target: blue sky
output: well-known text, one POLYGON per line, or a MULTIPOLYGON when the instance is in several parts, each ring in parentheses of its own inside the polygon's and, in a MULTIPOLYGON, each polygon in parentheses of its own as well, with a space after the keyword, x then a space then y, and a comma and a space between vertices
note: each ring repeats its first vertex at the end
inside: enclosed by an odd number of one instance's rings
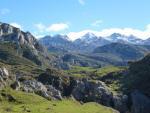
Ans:
POLYGON ((1 0, 0 5, 0 21, 3 22, 9 23, 22 29, 26 31, 29 31, 35 35, 39 36, 46 35, 61 33, 62 34, 70 34, 69 36, 80 34, 84 31, 94 31, 98 32, 104 30, 116 29, 119 30, 119 29, 123 30, 122 32, 127 32, 129 31, 129 29, 135 31, 130 31, 135 33, 135 34, 139 33, 140 37, 143 38, 148 37, 148 32, 146 32, 150 30, 150 0, 1 0), (123 31, 125 30, 123 29, 128 29, 128 31, 123 31))

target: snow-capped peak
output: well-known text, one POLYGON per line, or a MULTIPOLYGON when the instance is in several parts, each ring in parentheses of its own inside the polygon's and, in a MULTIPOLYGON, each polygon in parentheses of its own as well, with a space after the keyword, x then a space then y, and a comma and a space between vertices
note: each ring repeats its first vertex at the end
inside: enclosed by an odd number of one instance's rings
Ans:
POLYGON ((109 36, 105 37, 105 39, 106 39, 113 42, 124 42, 129 43, 138 44, 143 40, 141 39, 140 39, 135 36, 131 35, 129 36, 123 35, 119 33, 114 33, 109 36))
POLYGON ((56 34, 58 35, 55 35, 51 38, 61 38, 69 41, 71 39, 66 35, 56 34))
POLYGON ((81 37, 79 38, 82 40, 90 40, 94 38, 96 38, 98 37, 94 34, 89 32, 85 34, 81 37))

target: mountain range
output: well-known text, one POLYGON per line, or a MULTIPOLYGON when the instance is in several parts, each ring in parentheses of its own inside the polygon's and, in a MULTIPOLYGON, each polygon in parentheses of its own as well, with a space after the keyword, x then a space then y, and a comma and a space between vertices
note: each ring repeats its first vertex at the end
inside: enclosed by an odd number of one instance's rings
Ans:
POLYGON ((8 61, 9 63, 15 61, 13 52, 16 53, 15 56, 17 55, 19 60, 21 55, 25 60, 31 61, 37 65, 40 65, 44 67, 47 66, 51 66, 62 69, 70 69, 72 65, 73 66, 86 66, 97 67, 109 65, 122 66, 127 65, 128 62, 137 60, 143 57, 147 54, 149 53, 150 47, 149 43, 150 39, 144 40, 140 39, 134 36, 126 36, 116 33, 113 34, 107 37, 98 37, 92 33, 87 33, 81 37, 73 41, 71 41, 69 37, 65 35, 45 36, 45 37, 38 40, 29 32, 24 32, 17 28, 5 23, 1 23, 0 26, 0 39, 1 47, 0 49, 1 53, 0 58, 3 62, 7 62, 8 61), (3 57, 7 55, 9 57, 3 57), (11 55, 12 57, 9 56, 11 55))
POLYGON ((76 40, 72 41, 71 40, 67 35, 63 35, 47 36, 43 37, 39 39, 39 42, 47 46, 50 50, 51 46, 55 48, 59 48, 64 50, 67 51, 84 52, 90 52, 94 50, 97 47, 105 45, 112 43, 121 43, 137 45, 150 45, 150 41, 149 39, 143 40, 139 38, 132 35, 128 36, 123 35, 118 33, 114 33, 109 36, 105 37, 96 36, 95 34, 89 32, 78 38, 76 40))
POLYGON ((70 39, 67 35, 63 35, 47 36, 39 39, 39 41, 42 45, 47 47, 49 52, 57 54, 57 56, 59 56, 56 61, 57 62, 56 64, 60 66, 64 63, 66 65, 62 67, 68 69, 68 65, 73 66, 71 65, 88 66, 97 66, 114 65, 118 65, 122 66, 123 65, 127 65, 128 61, 132 61, 137 60, 143 57, 147 54, 149 53, 150 47, 149 39, 145 40, 143 40, 132 35, 128 36, 123 35, 118 33, 113 33, 112 35, 105 37, 99 37, 92 33, 87 32, 89 33, 87 33, 81 37, 77 38, 76 40, 72 41, 70 39), (60 62, 58 61, 61 61, 61 65, 59 64, 60 62))

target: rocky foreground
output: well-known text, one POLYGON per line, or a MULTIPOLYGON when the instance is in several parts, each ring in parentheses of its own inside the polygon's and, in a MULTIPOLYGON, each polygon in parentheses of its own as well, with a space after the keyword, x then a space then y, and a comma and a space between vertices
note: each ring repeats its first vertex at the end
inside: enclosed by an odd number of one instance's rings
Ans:
POLYGON ((47 99, 52 100, 50 99, 57 100, 62 100, 62 99, 67 97, 71 97, 81 102, 81 103, 92 102, 96 102, 103 105, 117 109, 121 113, 125 113, 129 112, 134 113, 149 113, 149 111, 150 99, 139 91, 137 90, 136 90, 129 95, 123 94, 115 94, 109 90, 109 89, 104 82, 97 80, 89 80, 84 78, 82 79, 78 79, 73 77, 63 76, 58 76, 59 73, 56 72, 56 70, 48 70, 44 73, 41 74, 37 79, 31 80, 21 80, 21 76, 17 75, 12 75, 5 67, 1 67, 0 70, 0 81, 1 79, 0 87, 3 88, 9 84, 14 90, 18 90, 30 93, 35 93, 47 99))

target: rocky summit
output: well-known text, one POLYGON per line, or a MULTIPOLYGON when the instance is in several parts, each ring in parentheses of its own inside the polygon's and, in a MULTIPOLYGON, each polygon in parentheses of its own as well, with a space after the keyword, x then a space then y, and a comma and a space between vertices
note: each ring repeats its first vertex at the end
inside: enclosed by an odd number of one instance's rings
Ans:
POLYGON ((31 47, 32 49, 36 49, 42 51, 42 46, 40 46, 38 42, 34 36, 29 32, 24 32, 22 31, 18 28, 17 28, 5 23, 1 23, 0 26, 0 40, 3 41, 13 42, 16 43, 21 46, 25 45, 31 47))
MULTIPOLYGON (((40 44, 39 43, 37 39, 29 32, 24 32, 17 28, 5 23, 1 23, 0 26, 0 35, 1 51, 8 53, 15 52, 15 55, 21 56, 29 60, 34 61, 37 65, 49 65, 48 63, 46 64, 46 63, 45 59, 50 60, 50 59, 47 53, 45 48, 40 44), (8 50, 6 49, 7 47, 8 49, 8 50)), ((2 54, 1 57, 3 57, 2 54)))

